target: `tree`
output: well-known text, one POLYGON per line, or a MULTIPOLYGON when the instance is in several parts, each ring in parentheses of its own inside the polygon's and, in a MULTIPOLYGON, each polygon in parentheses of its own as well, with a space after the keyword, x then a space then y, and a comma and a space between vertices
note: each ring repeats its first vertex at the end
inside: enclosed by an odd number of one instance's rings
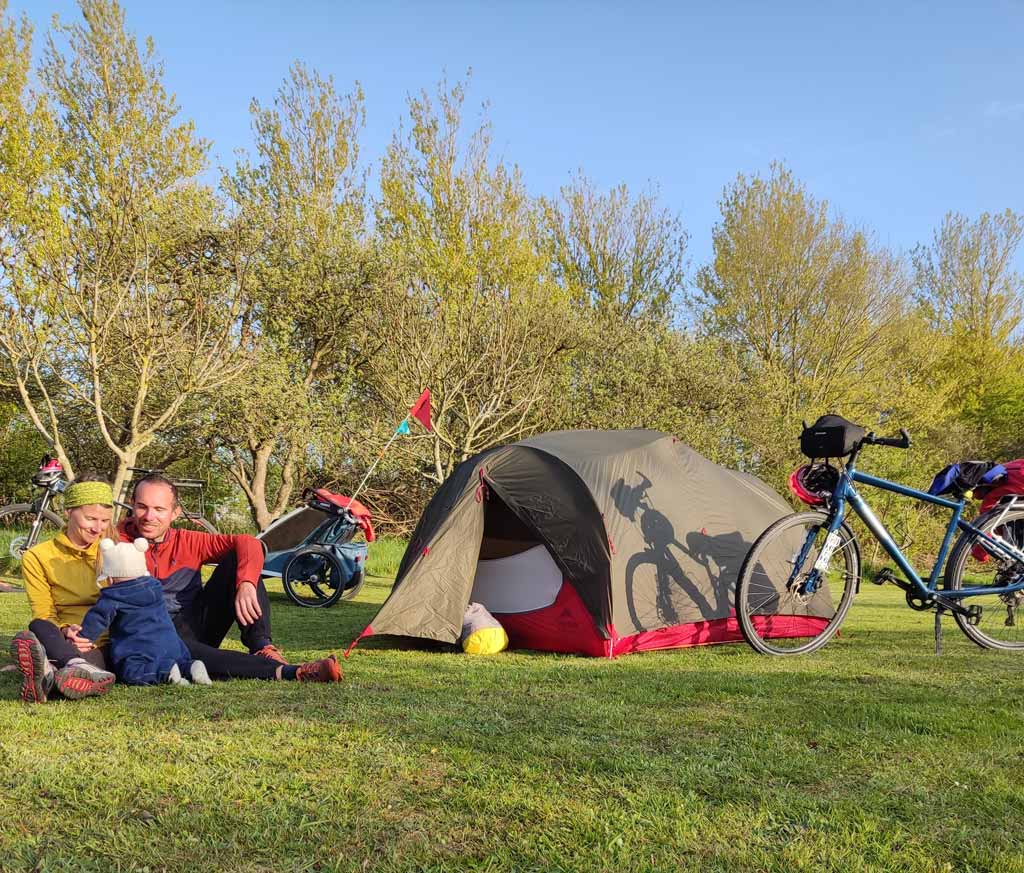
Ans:
POLYGON ((263 529, 285 510, 295 489, 309 445, 324 428, 339 425, 339 419, 362 348, 360 318, 372 306, 375 260, 365 225, 365 178, 358 166, 358 135, 364 119, 361 89, 342 99, 331 81, 296 63, 269 108, 254 100, 251 107, 258 159, 255 164, 244 158, 222 184, 235 212, 230 238, 236 275, 248 298, 243 338, 250 358, 250 377, 220 397, 215 456, 222 459, 244 492, 256 524, 263 529))
POLYGON ((1018 435, 1024 418, 1024 378, 1021 374, 1024 357, 1019 338, 1024 311, 1024 279, 1012 269, 1013 258, 1024 236, 1024 219, 1010 210, 997 214, 982 214, 975 222, 953 212, 946 215, 930 247, 919 246, 913 253, 916 300, 932 334, 938 339, 945 353, 937 364, 949 387, 948 399, 953 413, 977 433, 976 451, 1019 453, 1024 446, 1024 440, 1018 435))
POLYGON ((14 278, 5 288, 0 328, 3 362, 31 419, 69 468, 66 418, 71 409, 88 408, 115 462, 114 486, 119 488, 137 458, 197 395, 207 396, 229 384, 244 368, 237 344, 240 301, 237 285, 225 280, 218 250, 216 205, 211 191, 196 181, 205 164, 206 144, 195 137, 192 123, 176 124, 177 106, 161 85, 162 67, 149 40, 141 54, 134 38, 125 31, 123 10, 109 0, 81 0, 84 23, 56 27, 67 37, 69 56, 62 55, 51 35, 39 75, 56 116, 52 163, 41 172, 37 201, 20 209, 23 216, 45 215, 23 250, 14 278))
POLYGON ((625 185, 620 185, 605 194, 596 191, 592 183, 580 174, 570 185, 562 187, 560 200, 542 200, 542 208, 556 276, 577 304, 601 316, 612 315, 624 322, 642 319, 662 323, 670 320, 683 292, 685 275, 687 235, 678 217, 658 205, 654 193, 642 194, 633 199, 625 185))
POLYGON ((542 245, 538 208, 526 193, 518 168, 491 159, 489 126, 485 122, 462 143, 461 116, 465 87, 441 85, 435 102, 425 93, 408 101, 412 127, 407 137, 397 133, 382 164, 377 225, 390 276, 379 304, 380 347, 368 360, 369 387, 382 409, 399 416, 425 386, 435 395, 435 429, 427 438, 406 441, 398 450, 412 448, 424 475, 436 482, 444 481, 454 465, 482 449, 518 439, 535 428, 553 373, 573 342, 574 325, 566 292, 555 281, 542 245))
POLYGON ((937 353, 915 329, 905 303, 910 285, 902 262, 886 251, 873 248, 864 234, 829 214, 828 203, 814 199, 786 168, 773 164, 768 179, 740 177, 723 193, 721 221, 713 230, 714 260, 697 273, 697 292, 691 300, 704 334, 732 343, 743 355, 744 392, 748 399, 743 450, 752 465, 777 482, 797 458, 796 443, 801 419, 811 420, 825 411, 838 411, 870 425, 887 419, 907 427, 936 415, 936 385, 929 366, 937 353))

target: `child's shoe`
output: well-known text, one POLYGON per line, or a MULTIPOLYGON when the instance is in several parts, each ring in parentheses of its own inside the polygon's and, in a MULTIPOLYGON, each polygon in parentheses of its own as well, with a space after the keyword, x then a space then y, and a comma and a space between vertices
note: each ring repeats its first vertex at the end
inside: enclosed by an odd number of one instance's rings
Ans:
POLYGON ((179 685, 191 685, 190 681, 182 676, 178 665, 175 663, 169 672, 166 680, 166 684, 179 685))
POLYGON ((202 685, 208 686, 213 684, 210 678, 204 663, 199 660, 194 660, 191 665, 190 673, 193 684, 202 685))

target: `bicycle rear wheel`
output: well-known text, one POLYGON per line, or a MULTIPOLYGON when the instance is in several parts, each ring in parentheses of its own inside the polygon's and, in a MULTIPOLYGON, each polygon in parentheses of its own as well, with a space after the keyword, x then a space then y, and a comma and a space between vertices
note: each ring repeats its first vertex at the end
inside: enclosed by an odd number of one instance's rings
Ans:
MULTIPOLYGON (((983 609, 976 625, 969 623, 965 616, 953 614, 957 624, 967 637, 981 647, 1004 650, 1019 650, 1024 648, 1024 591, 1008 594, 984 594, 966 599, 961 602, 983 609)), ((951 590, 980 586, 1003 586, 1019 580, 1024 576, 1024 564, 989 554, 977 535, 965 531, 958 540, 949 557, 944 576, 945 588, 951 590)), ((1011 509, 1004 514, 997 509, 976 520, 975 526, 984 532, 1001 538, 1018 549, 1024 549, 1024 509, 1011 509)))
POLYGON ((828 517, 826 512, 804 512, 785 517, 766 529, 755 542, 744 561, 737 584, 735 608, 741 631, 747 642, 759 653, 773 655, 793 655, 809 653, 823 646, 838 630, 851 604, 859 583, 860 569, 858 546, 851 530, 843 523, 831 545, 831 557, 824 561, 826 569, 819 573, 816 586, 811 574, 826 544, 828 517))
POLYGON ((43 511, 35 535, 31 536, 37 513, 33 504, 13 504, 0 508, 0 564, 9 565, 13 562, 20 564, 21 556, 35 544, 51 539, 59 533, 64 525, 57 514, 49 510, 43 511))

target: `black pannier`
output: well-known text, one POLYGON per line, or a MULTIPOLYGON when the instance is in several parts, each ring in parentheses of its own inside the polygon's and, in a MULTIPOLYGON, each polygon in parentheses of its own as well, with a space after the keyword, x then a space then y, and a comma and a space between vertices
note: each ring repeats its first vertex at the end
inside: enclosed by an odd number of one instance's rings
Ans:
POLYGON ((838 415, 829 414, 822 416, 809 427, 805 426, 802 432, 800 442, 801 453, 810 458, 837 458, 849 455, 866 434, 866 430, 862 427, 852 423, 838 415))

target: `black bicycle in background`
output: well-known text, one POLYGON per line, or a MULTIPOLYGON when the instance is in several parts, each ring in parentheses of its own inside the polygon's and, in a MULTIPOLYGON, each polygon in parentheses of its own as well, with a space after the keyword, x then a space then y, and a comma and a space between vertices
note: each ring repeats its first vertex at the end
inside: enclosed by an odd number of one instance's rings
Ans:
MULTIPOLYGON (((60 513, 60 496, 68 485, 61 463, 50 456, 44 456, 31 482, 43 492, 31 503, 11 504, 0 508, 0 553, 20 561, 23 553, 39 542, 53 538, 64 526, 60 513)), ((212 533, 217 533, 215 526, 205 518, 204 482, 200 480, 168 477, 178 489, 182 505, 182 514, 174 526, 180 528, 200 529, 212 533)), ((126 515, 131 515, 131 506, 124 502, 135 482, 147 475, 164 471, 141 468, 128 468, 131 474, 114 505, 126 515)))

